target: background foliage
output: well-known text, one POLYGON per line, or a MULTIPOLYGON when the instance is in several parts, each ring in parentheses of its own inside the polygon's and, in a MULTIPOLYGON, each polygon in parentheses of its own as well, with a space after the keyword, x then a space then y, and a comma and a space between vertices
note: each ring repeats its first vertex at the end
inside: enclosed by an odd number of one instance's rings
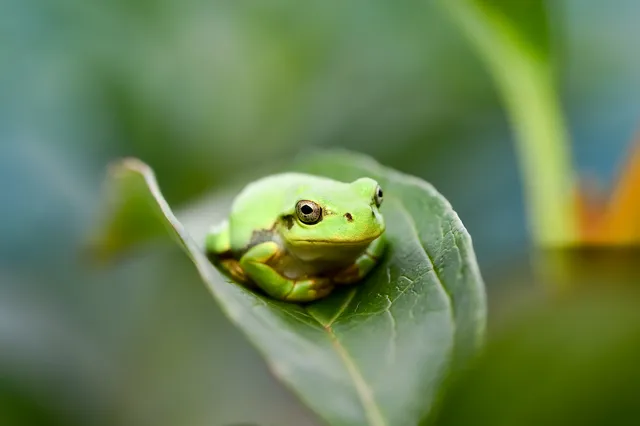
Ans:
MULTIPOLYGON (((101 183, 109 160, 128 155, 140 157, 153 166, 170 204, 188 209, 191 202, 213 191, 226 197, 232 183, 247 179, 309 147, 342 147, 364 152, 392 167, 427 179, 450 201, 471 233, 490 296, 492 334, 515 326, 512 318, 539 300, 539 283, 530 270, 532 247, 513 124, 493 77, 464 31, 436 2, 326 2, 302 5, 294 2, 116 1, 99 3, 74 0, 5 0, 0 7, 0 187, 2 211, 0 253, 0 416, 9 416, 13 424, 198 425, 253 421, 261 424, 316 425, 317 419, 271 376, 261 358, 221 314, 188 261, 167 237, 137 248, 118 263, 97 268, 83 257, 82 247, 101 207, 101 183)), ((552 45, 561 105, 571 139, 572 159, 580 176, 595 176, 606 189, 613 182, 635 132, 640 109, 640 56, 635 53, 637 3, 630 0, 616 0, 615 7, 593 0, 547 1, 550 37, 533 38, 534 46, 552 45)), ((534 257, 547 279, 576 281, 575 271, 598 267, 601 287, 624 287, 616 297, 636 301, 611 271, 631 270, 586 252, 576 261, 558 267, 551 256, 534 257)), ((602 396, 606 388, 592 388, 582 375, 566 376, 567 394, 581 390, 602 396)), ((615 323, 603 322, 602 337, 624 339, 615 323)), ((549 311, 558 322, 576 311, 555 304, 549 311)), ((620 375, 633 370, 626 355, 616 360, 620 375)), ((552 386, 546 381, 512 382, 509 386, 552 386)), ((612 312, 594 307, 588 318, 610 317, 612 312)), ((577 320, 576 330, 594 325, 577 320)), ((520 352, 522 366, 532 351, 520 352)), ((576 351, 570 358, 578 361, 585 350, 576 351)), ((617 396, 633 395, 612 387, 617 396)), ((623 319, 632 330, 633 315, 623 319)), ((638 258, 626 253, 631 265, 638 258)), ((485 387, 472 395, 487 394, 485 387)), ((535 27, 522 31, 537 34, 535 27)))

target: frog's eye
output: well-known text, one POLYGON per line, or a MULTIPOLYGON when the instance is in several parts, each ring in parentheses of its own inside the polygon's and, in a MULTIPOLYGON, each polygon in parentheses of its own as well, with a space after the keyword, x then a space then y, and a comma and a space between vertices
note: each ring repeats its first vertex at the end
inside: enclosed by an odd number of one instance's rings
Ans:
POLYGON ((316 203, 312 201, 306 200, 302 200, 297 203, 296 208, 296 213, 300 221, 306 224, 314 224, 320 221, 322 214, 322 208, 316 203))
POLYGON ((374 200, 378 208, 379 207, 380 207, 382 203, 383 199, 383 193, 382 188, 378 185, 376 188, 374 196, 374 200))

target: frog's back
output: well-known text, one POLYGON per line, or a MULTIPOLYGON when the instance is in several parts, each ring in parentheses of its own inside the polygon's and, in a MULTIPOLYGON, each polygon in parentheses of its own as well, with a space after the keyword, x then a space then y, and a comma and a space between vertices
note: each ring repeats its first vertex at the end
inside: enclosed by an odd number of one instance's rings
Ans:
POLYGON ((232 205, 229 221, 231 249, 235 251, 245 249, 255 237, 256 232, 265 234, 272 231, 275 223, 287 208, 291 208, 295 203, 294 199, 303 187, 312 187, 329 180, 325 178, 299 173, 283 173, 265 177, 247 185, 235 199, 232 205))

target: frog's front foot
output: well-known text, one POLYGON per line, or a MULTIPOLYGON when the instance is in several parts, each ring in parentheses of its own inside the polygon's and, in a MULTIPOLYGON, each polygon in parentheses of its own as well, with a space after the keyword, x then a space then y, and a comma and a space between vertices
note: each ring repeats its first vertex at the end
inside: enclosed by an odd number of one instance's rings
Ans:
POLYGON ((360 280, 363 277, 360 267, 357 262, 344 269, 332 277, 332 281, 336 284, 341 285, 352 284, 360 280))
POLYGON ((280 247, 274 242, 265 242, 251 248, 241 259, 239 263, 245 274, 260 288, 271 297, 281 300, 295 302, 307 302, 319 299, 324 297, 332 291, 334 286, 330 279, 326 278, 307 278, 298 280, 287 278, 283 276, 269 265, 269 261, 280 254, 280 247))
POLYGON ((377 264, 384 253, 386 242, 383 236, 381 236, 373 241, 364 253, 351 265, 334 275, 333 282, 337 284, 351 284, 359 281, 371 271, 377 264))

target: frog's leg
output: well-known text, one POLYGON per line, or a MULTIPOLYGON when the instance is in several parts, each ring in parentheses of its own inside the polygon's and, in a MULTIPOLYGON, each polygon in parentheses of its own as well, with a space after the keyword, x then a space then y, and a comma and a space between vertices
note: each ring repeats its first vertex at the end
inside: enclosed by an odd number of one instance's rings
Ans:
POLYGON ((240 265, 247 275, 262 289, 270 296, 277 299, 295 302, 306 302, 315 300, 323 297, 327 295, 332 291, 333 286, 328 278, 313 278, 301 280, 288 279, 284 277, 270 266, 266 263, 279 254, 280 248, 275 242, 264 242, 253 247, 240 258, 240 265))
POLYGON ((386 241, 383 235, 372 241, 365 252, 351 265, 333 277, 333 282, 340 284, 349 284, 354 283, 360 280, 372 270, 377 265, 383 254, 386 247, 386 241))
POLYGON ((238 261, 233 257, 231 252, 229 230, 228 221, 225 220, 211 229, 207 235, 205 241, 205 250, 210 260, 221 267, 235 280, 243 283, 247 283, 247 278, 238 261))
POLYGON ((227 220, 225 220, 211 228, 206 236, 205 245, 206 252, 211 254, 218 255, 230 251, 230 244, 229 225, 227 220))

